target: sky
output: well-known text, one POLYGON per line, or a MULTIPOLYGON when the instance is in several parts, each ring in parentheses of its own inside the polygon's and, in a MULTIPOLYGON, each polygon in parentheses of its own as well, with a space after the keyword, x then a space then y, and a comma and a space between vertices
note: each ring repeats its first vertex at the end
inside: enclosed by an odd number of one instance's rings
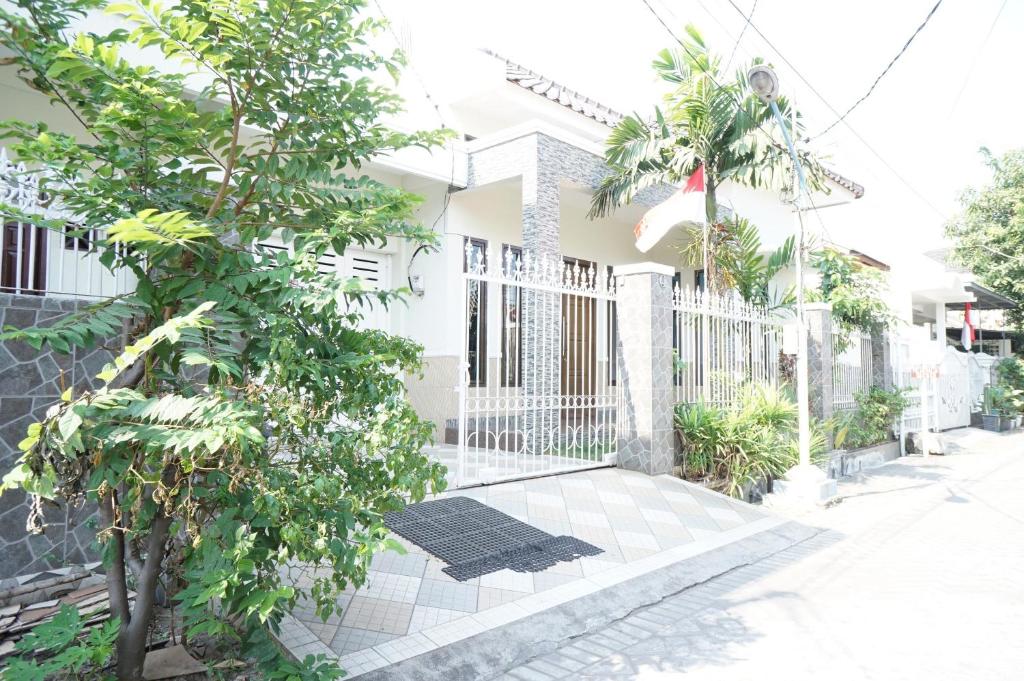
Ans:
MULTIPOLYGON (((868 244, 872 255, 892 262, 943 243, 943 225, 957 210, 962 189, 985 183, 990 175, 977 150, 983 145, 998 154, 1023 143, 1017 118, 1024 107, 1024 90, 1017 83, 1024 46, 1024 1, 1004 0, 944 0, 922 32, 867 99, 841 124, 811 143, 834 169, 866 187, 866 195, 854 205, 820 211, 826 237, 841 244, 868 244)), ((657 51, 676 43, 641 0, 381 0, 379 4, 415 54, 458 47, 488 48, 623 112, 648 111, 661 95, 650 64, 657 51)), ((706 0, 648 0, 657 14, 680 36, 686 23, 695 24, 713 50, 728 56, 737 44, 734 68, 758 55, 777 68, 783 92, 795 100, 811 136, 828 126, 866 91, 935 5, 935 0, 757 0, 749 26, 745 20, 756 0, 706 0)))

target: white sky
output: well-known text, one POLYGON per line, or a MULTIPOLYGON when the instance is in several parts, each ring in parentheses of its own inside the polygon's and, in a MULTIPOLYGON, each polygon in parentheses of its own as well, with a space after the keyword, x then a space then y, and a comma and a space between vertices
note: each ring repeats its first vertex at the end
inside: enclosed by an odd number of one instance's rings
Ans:
MULTIPOLYGON (((867 187, 856 207, 825 210, 822 215, 829 237, 891 260, 941 244, 943 219, 955 212, 960 191, 989 177, 977 151, 984 144, 998 154, 1022 143, 1017 119, 1024 106, 1024 89, 1017 83, 1024 41, 1024 2, 1009 0, 987 44, 982 45, 1003 0, 947 0, 871 96, 848 119, 854 128, 927 202, 910 190, 842 124, 821 139, 820 148, 837 170, 867 187), (956 98, 976 58, 973 72, 958 102, 956 98)), ((640 0, 379 0, 396 26, 410 30, 415 51, 457 47, 487 47, 621 111, 647 110, 660 96, 649 64, 658 50, 676 44, 640 0)), ((752 21, 837 111, 845 111, 868 87, 931 9, 935 0, 759 0, 752 21)), ((681 35, 685 23, 695 23, 714 50, 728 56, 745 21, 727 0, 649 0, 665 21, 681 35)), ((783 91, 796 100, 812 135, 836 118, 753 29, 748 26, 733 62, 747 63, 752 56, 762 56, 779 71, 783 91)), ((746 13, 755 0, 733 0, 746 13)))

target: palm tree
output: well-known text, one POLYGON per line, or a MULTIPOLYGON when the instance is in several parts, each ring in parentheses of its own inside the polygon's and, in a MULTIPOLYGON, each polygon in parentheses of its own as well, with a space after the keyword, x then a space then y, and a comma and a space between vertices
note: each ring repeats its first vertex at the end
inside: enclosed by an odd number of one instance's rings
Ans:
MULTIPOLYGON (((686 28, 687 37, 680 48, 661 51, 652 65, 658 75, 673 87, 665 97, 663 108, 656 107, 652 121, 645 121, 636 114, 624 117, 608 137, 605 158, 611 172, 602 182, 592 201, 590 217, 610 215, 618 206, 630 203, 641 190, 663 183, 678 184, 686 180, 700 165, 704 166, 707 232, 714 233, 730 227, 719 220, 717 189, 726 180, 754 187, 788 183, 791 166, 782 146, 765 131, 772 129, 771 112, 750 90, 745 79, 746 68, 742 68, 730 79, 723 72, 720 58, 710 52, 696 28, 689 24, 686 28)), ((710 288, 721 291, 725 286, 725 278, 713 267, 717 261, 711 250, 717 245, 712 237, 706 247, 709 271, 704 274, 710 288)), ((805 164, 811 184, 820 184, 820 167, 809 158, 805 164)), ((786 121, 790 121, 788 101, 781 96, 777 101, 786 121)))
MULTIPOLYGON (((778 248, 765 255, 758 228, 746 218, 734 216, 723 222, 717 223, 709 236, 709 261, 720 289, 734 289, 744 301, 772 310, 790 308, 795 304, 795 288, 791 285, 781 290, 771 291, 770 281, 784 269, 792 265, 796 252, 795 236, 789 236, 778 248)), ((684 265, 701 268, 704 264, 700 230, 691 230, 691 239, 678 248, 684 265)))

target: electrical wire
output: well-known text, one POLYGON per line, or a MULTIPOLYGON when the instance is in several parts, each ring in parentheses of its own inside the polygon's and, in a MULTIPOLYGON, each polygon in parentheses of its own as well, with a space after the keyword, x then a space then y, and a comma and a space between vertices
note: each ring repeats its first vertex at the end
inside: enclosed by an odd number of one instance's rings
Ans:
MULTIPOLYGON (((844 119, 842 122, 854 137, 898 180, 937 215, 944 221, 948 219, 947 215, 933 204, 929 199, 905 178, 851 125, 849 121, 844 119)), ((808 88, 835 116, 840 117, 841 115, 835 108, 809 81, 793 64, 767 37, 752 21, 748 21, 749 25, 808 88)), ((726 0, 745 18, 741 9, 731 0, 726 0)))
POLYGON ((962 95, 966 89, 972 77, 981 55, 985 49, 1009 0, 1003 0, 995 16, 981 45, 975 53, 967 74, 954 100, 949 113, 949 118, 954 113, 962 95))
POLYGON ((815 136, 808 138, 808 141, 826 134, 841 122, 855 109, 869 97, 880 82, 907 50, 911 44, 927 25, 944 0, 938 0, 928 13, 923 21, 912 34, 900 50, 890 61, 880 74, 876 78, 867 91, 836 120, 815 136))
POLYGON ((757 8, 758 0, 754 0, 753 4, 748 15, 744 15, 745 21, 738 37, 737 37, 724 71, 728 72, 734 58, 737 50, 749 24, 757 8))

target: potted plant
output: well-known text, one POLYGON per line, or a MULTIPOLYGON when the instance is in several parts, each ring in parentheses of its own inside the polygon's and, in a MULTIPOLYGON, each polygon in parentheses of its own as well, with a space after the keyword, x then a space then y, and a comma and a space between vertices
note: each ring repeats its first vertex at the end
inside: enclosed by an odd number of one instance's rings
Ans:
POLYGON ((1003 389, 999 386, 988 386, 984 388, 983 399, 982 424, 983 429, 994 432, 1001 431, 1001 416, 1000 412, 1003 389))

